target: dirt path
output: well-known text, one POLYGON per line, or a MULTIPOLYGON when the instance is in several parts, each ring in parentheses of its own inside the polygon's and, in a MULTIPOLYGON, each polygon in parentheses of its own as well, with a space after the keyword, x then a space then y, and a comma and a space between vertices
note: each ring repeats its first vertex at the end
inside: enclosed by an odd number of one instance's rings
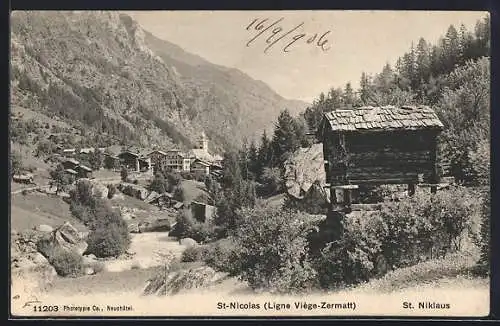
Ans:
POLYGON ((167 232, 147 232, 149 233, 132 234, 132 240, 129 252, 134 253, 133 258, 131 259, 118 259, 105 262, 107 272, 118 272, 135 268, 148 268, 162 265, 163 262, 159 254, 167 254, 168 252, 172 253, 174 257, 180 257, 185 248, 185 246, 179 244, 179 242, 169 237, 167 232))

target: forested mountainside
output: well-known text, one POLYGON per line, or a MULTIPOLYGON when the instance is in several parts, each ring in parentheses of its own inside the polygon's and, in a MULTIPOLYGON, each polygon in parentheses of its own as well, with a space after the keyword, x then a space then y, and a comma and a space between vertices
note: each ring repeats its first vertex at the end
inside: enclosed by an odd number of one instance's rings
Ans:
POLYGON ((285 100, 261 82, 252 79, 239 71, 214 65, 167 42, 158 39, 143 30, 129 16, 115 12, 14 12, 11 17, 11 104, 40 112, 51 117, 62 118, 87 135, 85 145, 110 145, 110 143, 171 146, 175 144, 184 147, 191 146, 203 129, 210 138, 214 150, 240 145, 241 141, 270 126, 281 109, 288 107, 292 112, 305 107, 305 103, 285 100))

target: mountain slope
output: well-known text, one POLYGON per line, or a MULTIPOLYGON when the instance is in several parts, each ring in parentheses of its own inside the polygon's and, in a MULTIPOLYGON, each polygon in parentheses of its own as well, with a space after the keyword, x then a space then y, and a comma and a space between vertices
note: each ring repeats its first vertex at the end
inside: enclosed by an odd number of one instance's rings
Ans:
POLYGON ((254 80, 237 70, 216 66, 197 56, 187 53, 174 45, 155 38, 143 30, 129 16, 112 12, 14 12, 11 17, 11 104, 40 111, 47 115, 61 117, 79 128, 112 138, 123 143, 168 146, 178 143, 182 147, 190 146, 203 129, 210 136, 214 149, 241 144, 241 140, 269 127, 280 109, 287 107, 293 112, 295 103, 301 110, 306 104, 299 102, 287 102, 263 83, 254 80))
POLYGON ((191 112, 190 116, 193 120, 203 124, 210 122, 215 124, 217 130, 226 130, 225 138, 232 138, 231 130, 237 130, 242 138, 251 138, 256 136, 256 132, 271 128, 280 111, 286 108, 294 115, 303 111, 308 104, 302 101, 285 99, 272 90, 269 86, 261 81, 255 80, 236 69, 213 64, 198 56, 188 53, 178 46, 167 41, 160 39, 145 31, 144 43, 173 70, 183 83, 188 91, 186 101, 193 107, 202 109, 196 112, 191 112))

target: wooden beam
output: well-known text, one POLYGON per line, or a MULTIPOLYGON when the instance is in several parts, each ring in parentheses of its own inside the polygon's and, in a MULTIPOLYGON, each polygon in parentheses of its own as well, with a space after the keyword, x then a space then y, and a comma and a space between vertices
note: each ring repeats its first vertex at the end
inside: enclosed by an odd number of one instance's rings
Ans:
POLYGON ((352 182, 358 185, 371 184, 377 185, 390 184, 402 184, 417 183, 417 179, 415 178, 407 179, 409 178, 393 178, 389 179, 363 179, 349 180, 352 182))
POLYGON ((331 186, 331 188, 338 189, 344 189, 348 190, 357 189, 360 187, 357 185, 338 185, 336 186, 331 186))

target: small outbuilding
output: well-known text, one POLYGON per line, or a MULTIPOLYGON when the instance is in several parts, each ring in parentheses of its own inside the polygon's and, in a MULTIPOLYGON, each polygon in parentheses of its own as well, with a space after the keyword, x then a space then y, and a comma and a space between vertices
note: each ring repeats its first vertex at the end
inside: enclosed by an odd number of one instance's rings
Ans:
MULTIPOLYGON (((431 191, 435 193, 439 179, 439 171, 437 157, 438 136, 443 128, 443 124, 431 108, 424 106, 409 107, 382 106, 384 107, 365 107, 349 110, 337 110, 326 113, 320 126, 320 134, 323 140, 323 152, 327 184, 330 188, 332 203, 338 190, 347 194, 359 185, 408 184, 408 193, 413 194, 416 184, 424 182, 432 185, 431 191)), ((349 196, 342 196, 345 201, 349 202, 349 196)))

